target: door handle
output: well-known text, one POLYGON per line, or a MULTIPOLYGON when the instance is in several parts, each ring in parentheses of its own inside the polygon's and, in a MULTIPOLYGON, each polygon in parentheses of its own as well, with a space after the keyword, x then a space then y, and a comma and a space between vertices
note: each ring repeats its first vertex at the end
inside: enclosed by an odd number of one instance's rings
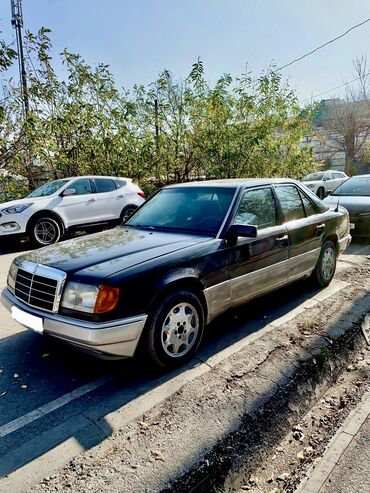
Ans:
POLYGON ((117 198, 121 199, 124 198, 124 194, 123 196, 122 194, 117 197, 117 198))
POLYGON ((280 237, 275 238, 276 243, 277 243, 281 246, 283 246, 288 243, 289 238, 287 234, 280 237))
POLYGON ((96 201, 94 200, 96 199, 92 198, 88 200, 88 203, 92 203, 96 201))
POLYGON ((325 229, 325 224, 323 223, 321 224, 316 226, 316 231, 319 236, 325 229))

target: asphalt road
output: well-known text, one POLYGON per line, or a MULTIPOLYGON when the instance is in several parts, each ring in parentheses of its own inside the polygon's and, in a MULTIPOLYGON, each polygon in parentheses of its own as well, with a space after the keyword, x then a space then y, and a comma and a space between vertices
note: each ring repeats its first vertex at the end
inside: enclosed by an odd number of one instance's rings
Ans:
MULTIPOLYGON (((0 477, 33 460, 49 448, 72 437, 79 441, 84 450, 99 442, 102 437, 97 436, 95 442, 87 441, 70 427, 62 425, 87 410, 102 417, 156 387, 181 371, 164 374, 149 372, 141 362, 130 360, 114 362, 104 362, 84 354, 68 346, 22 328, 14 322, 4 308, 0 306, 0 414, 0 477), (41 434, 54 429, 53 441, 42 444, 41 434), (22 453, 16 454, 19 447, 29 442, 40 446, 22 447, 22 453)), ((261 298, 236 311, 229 312, 207 328, 205 340, 191 367, 215 354, 226 347, 256 332, 267 324, 281 317, 311 297, 315 292, 302 282, 280 290, 275 294, 261 298)), ((26 243, 0 252, 0 289, 6 285, 6 275, 11 261, 23 250, 27 250, 26 243)), ((350 245, 341 261, 351 261, 352 256, 370 254, 370 245, 350 245)))

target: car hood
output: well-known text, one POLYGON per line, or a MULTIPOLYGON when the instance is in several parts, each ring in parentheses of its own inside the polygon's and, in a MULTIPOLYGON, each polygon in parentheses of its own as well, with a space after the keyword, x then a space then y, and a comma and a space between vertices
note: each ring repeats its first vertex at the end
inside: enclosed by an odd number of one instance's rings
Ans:
POLYGON ((366 212, 370 212, 370 197, 358 196, 338 196, 332 195, 325 198, 324 202, 331 205, 336 205, 338 204, 346 208, 350 214, 358 214, 366 212))
POLYGON ((0 211, 3 209, 20 205, 25 204, 33 203, 37 202, 50 198, 50 196, 46 197, 27 197, 20 199, 18 199, 2 203, 0 203, 0 211))
POLYGON ((208 236, 190 234, 155 231, 129 227, 118 227, 114 229, 62 242, 56 245, 49 246, 24 255, 18 258, 59 269, 69 274, 84 270, 88 274, 94 274, 99 277, 103 278, 133 266, 144 262, 210 239, 208 236))

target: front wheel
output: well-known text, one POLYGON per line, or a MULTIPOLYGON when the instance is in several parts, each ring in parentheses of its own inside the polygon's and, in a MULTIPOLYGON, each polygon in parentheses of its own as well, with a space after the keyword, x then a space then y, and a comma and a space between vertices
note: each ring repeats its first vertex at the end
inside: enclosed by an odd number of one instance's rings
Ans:
POLYGON ((315 285, 321 287, 325 287, 329 285, 334 275, 336 268, 337 255, 335 246, 332 241, 328 240, 323 245, 321 249, 320 255, 316 265, 315 269, 311 275, 311 279, 315 285))
POLYGON ((36 246, 45 246, 50 245, 56 243, 60 240, 62 233, 60 224, 53 218, 45 216, 47 217, 38 217, 31 225, 30 232, 30 238, 32 243, 36 246))
POLYGON ((149 316, 145 327, 141 344, 142 348, 153 364, 158 367, 165 369, 176 367, 182 365, 185 361, 189 360, 196 351, 202 339, 204 328, 204 313, 202 305, 196 295, 190 291, 184 290, 180 290, 167 295, 158 303, 149 316))

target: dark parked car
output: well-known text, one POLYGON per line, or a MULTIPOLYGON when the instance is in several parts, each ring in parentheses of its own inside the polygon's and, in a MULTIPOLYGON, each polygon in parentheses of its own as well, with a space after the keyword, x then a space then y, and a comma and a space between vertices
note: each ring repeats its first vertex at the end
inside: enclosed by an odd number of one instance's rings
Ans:
POLYGON ((353 236, 362 237, 366 237, 370 236, 370 175, 359 175, 350 178, 331 193, 324 201, 334 207, 338 204, 348 209, 350 220, 351 232, 353 236))
POLYGON ((301 278, 310 277, 320 286, 327 286, 334 275, 337 257, 350 242, 348 212, 344 209, 332 210, 296 181, 285 179, 257 179, 253 180, 230 180, 182 184, 164 188, 138 209, 130 219, 114 230, 72 240, 23 255, 14 260, 9 272, 7 288, 2 292, 2 302, 19 323, 38 332, 52 335, 101 357, 131 357, 138 349, 159 366, 168 367, 180 364, 195 352, 201 340, 205 324, 228 309, 301 278))

